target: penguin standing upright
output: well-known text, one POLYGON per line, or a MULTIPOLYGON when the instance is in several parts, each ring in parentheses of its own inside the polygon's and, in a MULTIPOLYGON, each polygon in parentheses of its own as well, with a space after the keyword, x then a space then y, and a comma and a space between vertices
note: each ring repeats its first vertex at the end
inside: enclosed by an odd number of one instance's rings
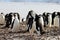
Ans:
POLYGON ((39 18, 40 16, 39 20, 40 28, 40 33, 43 34, 45 30, 44 27, 44 22, 43 17, 40 13, 39 18))
POLYGON ((26 18, 26 22, 28 29, 27 28, 28 33, 29 31, 32 27, 33 21, 35 17, 34 15, 36 14, 32 12, 35 12, 32 10, 30 11, 29 12, 26 18))
POLYGON ((0 24, 5 24, 5 17, 3 13, 1 13, 0 16, 0 24))
POLYGON ((10 31, 14 32, 18 32, 19 30, 19 24, 20 26, 19 20, 17 16, 19 15, 15 14, 14 13, 14 17, 15 17, 12 24, 12 30, 10 31))
POLYGON ((50 13, 48 13, 48 26, 51 27, 52 27, 52 14, 50 13))
POLYGON ((56 15, 54 14, 57 12, 53 12, 52 15, 52 25, 54 25, 54 19, 56 15))
POLYGON ((11 25, 10 23, 11 30, 13 28, 14 20, 15 19, 14 14, 11 14, 11 19, 10 21, 11 25))
POLYGON ((54 25, 55 27, 59 27, 59 15, 58 17, 57 13, 55 13, 56 17, 55 15, 54 21, 54 25))
POLYGON ((30 31, 30 34, 33 34, 36 30, 37 32, 36 27, 36 23, 34 19, 33 18, 32 28, 28 31, 30 31))
POLYGON ((36 13, 34 12, 32 12, 33 21, 32 19, 33 23, 32 21, 32 28, 30 29, 30 33, 33 34, 36 30, 37 32, 36 27, 36 23, 35 19, 36 13))

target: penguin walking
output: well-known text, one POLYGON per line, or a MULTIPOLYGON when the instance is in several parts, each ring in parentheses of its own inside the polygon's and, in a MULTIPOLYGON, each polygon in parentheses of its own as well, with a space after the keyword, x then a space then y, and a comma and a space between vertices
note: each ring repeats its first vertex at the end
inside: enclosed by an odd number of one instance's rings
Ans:
POLYGON ((19 15, 15 14, 14 15, 14 19, 12 21, 11 27, 12 25, 11 30, 13 32, 18 32, 20 28, 19 24, 20 26, 19 20, 17 16, 19 15))

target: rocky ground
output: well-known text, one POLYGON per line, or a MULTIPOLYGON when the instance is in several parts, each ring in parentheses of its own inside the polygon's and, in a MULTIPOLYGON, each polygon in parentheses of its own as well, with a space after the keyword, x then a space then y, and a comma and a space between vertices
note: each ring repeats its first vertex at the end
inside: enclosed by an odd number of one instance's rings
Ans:
POLYGON ((20 32, 15 33, 17 32, 10 32, 9 33, 8 28, 1 29, 0 27, 0 40, 60 40, 60 33, 59 28, 55 27, 49 28, 47 26, 46 30, 47 28, 47 33, 43 34, 44 35, 40 35, 33 33, 35 34, 30 34, 30 33, 25 31, 26 29, 25 24, 22 24, 21 22, 20 32), (22 27, 22 25, 23 25, 23 26, 22 27))

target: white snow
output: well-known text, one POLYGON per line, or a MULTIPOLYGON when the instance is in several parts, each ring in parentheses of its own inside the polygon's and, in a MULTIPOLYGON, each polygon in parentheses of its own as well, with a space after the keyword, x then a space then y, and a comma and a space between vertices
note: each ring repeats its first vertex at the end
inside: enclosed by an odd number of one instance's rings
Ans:
POLYGON ((11 3, 7 2, 9 3, 0 3, 0 13, 3 12, 5 14, 12 12, 18 12, 20 14, 21 18, 26 18, 27 14, 28 14, 29 10, 34 10, 34 12, 36 12, 38 14, 42 14, 44 12, 51 12, 51 13, 55 11, 60 11, 60 5, 59 4, 51 3, 45 3, 33 2, 9 2, 11 3))

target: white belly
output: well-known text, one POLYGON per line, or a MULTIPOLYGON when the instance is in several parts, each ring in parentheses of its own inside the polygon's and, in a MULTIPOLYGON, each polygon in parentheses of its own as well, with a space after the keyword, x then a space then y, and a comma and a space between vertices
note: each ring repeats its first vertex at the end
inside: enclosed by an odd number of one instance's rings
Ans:
POLYGON ((40 19, 39 17, 39 22, 41 26, 43 31, 46 30, 44 28, 44 24, 43 17, 41 17, 40 19))
POLYGON ((52 27, 52 18, 51 14, 48 18, 48 26, 51 27, 52 27))
POLYGON ((39 23, 41 23, 41 25, 44 25, 44 22, 42 17, 40 18, 39 19, 39 23))
POLYGON ((0 15, 0 24, 4 24, 5 23, 5 19, 4 15, 0 15))
POLYGON ((20 28, 19 24, 20 26, 19 21, 20 20, 15 19, 12 30, 12 32, 18 32, 20 28))
POLYGON ((30 34, 31 34, 35 33, 33 32, 36 31, 36 22, 34 21, 32 25, 32 29, 30 30, 30 34))
POLYGON ((57 15, 54 19, 54 26, 59 27, 59 19, 57 15))

